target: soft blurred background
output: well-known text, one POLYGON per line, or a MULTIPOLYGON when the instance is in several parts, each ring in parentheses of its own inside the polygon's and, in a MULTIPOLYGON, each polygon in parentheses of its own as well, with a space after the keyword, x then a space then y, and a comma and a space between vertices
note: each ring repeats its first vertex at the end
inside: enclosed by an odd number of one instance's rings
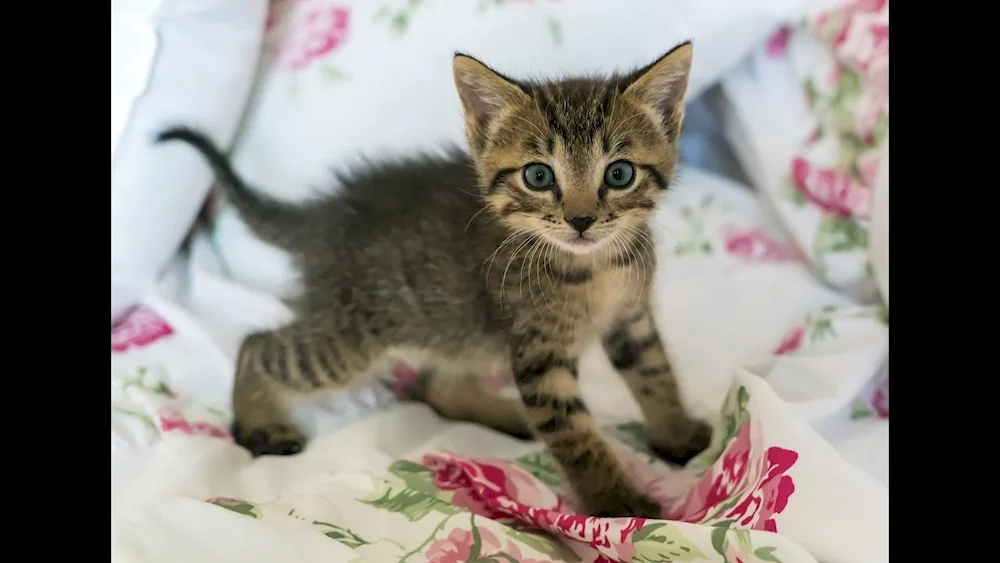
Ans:
MULTIPOLYGON (((190 405, 214 404, 225 421, 233 359, 244 333, 288 318, 280 299, 295 283, 286 255, 255 240, 217 194, 212 174, 201 158, 185 146, 154 146, 155 131, 178 122, 198 126, 232 151, 235 166, 254 186, 279 198, 299 201, 336 188, 332 171, 398 154, 464 144, 461 109, 451 78, 452 52, 465 51, 510 75, 538 77, 627 70, 646 63, 683 40, 692 39, 695 50, 678 188, 659 216, 658 322, 669 341, 687 392, 699 413, 710 417, 742 374, 753 374, 784 405, 781 412, 808 427, 848 467, 883 487, 888 481, 888 0, 112 0, 111 178, 112 458, 122 483, 143 472, 146 452, 167 434, 157 402, 128 395, 138 372, 173 389, 172 408, 190 418, 215 416, 190 405), (146 345, 169 334, 172 349, 146 345)), ((315 433, 330 432, 392 402, 375 387, 325 403, 323 415, 305 413, 315 433)), ((599 413, 622 420, 634 416, 634 403, 619 383, 595 374, 585 391, 599 413)), ((606 360, 595 351, 583 371, 608 372, 606 360)))

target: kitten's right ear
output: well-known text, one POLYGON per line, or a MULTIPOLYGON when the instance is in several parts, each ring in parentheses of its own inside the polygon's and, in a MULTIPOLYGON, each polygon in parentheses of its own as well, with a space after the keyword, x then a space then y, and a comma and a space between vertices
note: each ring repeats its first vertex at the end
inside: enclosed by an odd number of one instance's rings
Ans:
POLYGON ((454 81, 465 112, 466 124, 466 132, 470 142, 475 146, 492 120, 508 106, 523 103, 529 100, 528 94, 518 85, 474 58, 457 52, 453 62, 454 81))

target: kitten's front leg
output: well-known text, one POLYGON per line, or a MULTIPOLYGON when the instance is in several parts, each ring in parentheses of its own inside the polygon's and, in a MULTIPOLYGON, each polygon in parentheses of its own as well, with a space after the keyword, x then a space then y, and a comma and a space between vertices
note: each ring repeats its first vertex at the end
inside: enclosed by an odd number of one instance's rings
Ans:
POLYGON ((565 351, 544 344, 554 342, 555 338, 518 338, 512 347, 515 381, 526 409, 528 420, 561 467, 587 514, 608 517, 639 517, 658 518, 661 514, 661 506, 633 488, 616 453, 601 436, 593 419, 582 399, 577 381, 577 360, 565 351))
POLYGON ((650 308, 647 304, 632 311, 603 338, 603 346, 613 365, 622 375, 640 406, 647 423, 647 434, 650 445, 660 457, 674 464, 683 465, 709 445, 712 431, 708 425, 691 417, 684 406, 675 376, 658 332, 653 322, 650 308))

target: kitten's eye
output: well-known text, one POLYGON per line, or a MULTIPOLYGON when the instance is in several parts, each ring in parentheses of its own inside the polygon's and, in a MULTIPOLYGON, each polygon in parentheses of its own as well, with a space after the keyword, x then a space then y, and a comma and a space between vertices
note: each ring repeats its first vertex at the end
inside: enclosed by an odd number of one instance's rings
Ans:
POLYGON ((605 182, 609 187, 617 189, 623 189, 630 186, 634 178, 635 167, 628 161, 621 160, 613 163, 608 166, 605 173, 605 182))
POLYGON ((526 166, 523 172, 523 176, 525 183, 530 189, 538 191, 549 190, 554 186, 555 182, 554 172, 550 167, 544 164, 534 163, 526 166))

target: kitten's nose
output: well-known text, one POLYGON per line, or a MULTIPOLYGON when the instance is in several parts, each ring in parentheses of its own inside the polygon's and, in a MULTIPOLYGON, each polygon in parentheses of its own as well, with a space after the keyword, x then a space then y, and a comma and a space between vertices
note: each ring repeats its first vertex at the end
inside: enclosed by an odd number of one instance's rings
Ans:
POLYGON ((566 221, 573 226, 575 230, 582 234, 584 232, 596 221, 596 218, 592 216, 574 216, 576 217, 566 218, 566 221))

